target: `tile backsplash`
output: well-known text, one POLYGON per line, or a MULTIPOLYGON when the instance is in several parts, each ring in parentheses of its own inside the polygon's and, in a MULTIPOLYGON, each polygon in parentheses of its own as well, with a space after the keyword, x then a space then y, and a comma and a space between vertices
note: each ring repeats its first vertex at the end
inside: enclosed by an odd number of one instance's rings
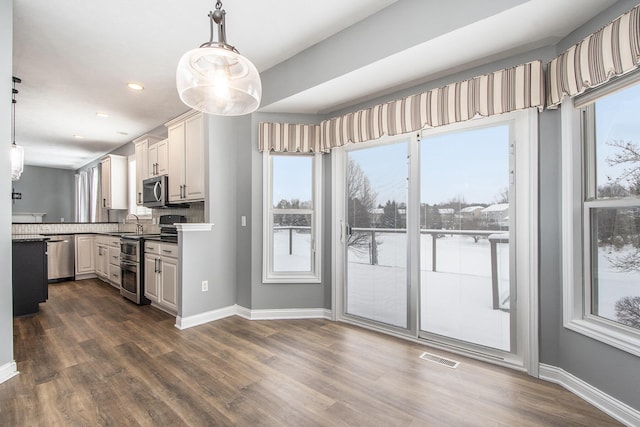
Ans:
POLYGON ((92 233, 119 232, 119 224, 115 223, 16 223, 12 225, 12 234, 49 234, 53 233, 58 234, 71 233, 92 233))
MULTIPOLYGON (((100 223, 16 223, 12 224, 12 234, 36 234, 93 233, 122 232, 136 232, 136 222, 134 217, 127 217, 124 213, 118 222, 100 223)), ((185 216, 188 223, 204 223, 204 202, 191 203, 188 208, 178 208, 152 209, 152 219, 140 219, 145 234, 159 233, 160 229, 158 225, 159 217, 163 215, 181 215, 185 216)))

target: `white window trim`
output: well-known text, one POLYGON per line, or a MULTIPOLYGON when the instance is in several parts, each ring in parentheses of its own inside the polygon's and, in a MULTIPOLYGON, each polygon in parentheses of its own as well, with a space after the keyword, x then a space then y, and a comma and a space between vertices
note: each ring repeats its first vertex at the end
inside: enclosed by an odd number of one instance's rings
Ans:
MULTIPOLYGON (((263 218, 263 263, 262 283, 266 284, 313 283, 321 283, 322 275, 322 171, 322 154, 312 154, 313 159, 312 190, 313 205, 311 234, 313 251, 311 272, 294 271, 290 272, 276 272, 272 271, 273 259, 273 249, 272 194, 272 187, 273 177, 272 170, 273 162, 271 161, 273 154, 268 151, 263 151, 263 207, 264 211, 263 218)), ((299 156, 302 154, 290 154, 299 156)), ((308 210, 301 213, 309 213, 308 210)))
POLYGON ((586 304, 589 304, 590 284, 584 268, 587 264, 588 253, 584 249, 583 231, 584 227, 582 191, 583 174, 582 165, 582 147, 583 147, 580 112, 575 106, 573 98, 564 99, 561 111, 562 133, 562 260, 563 270, 563 323, 566 328, 640 357, 640 333, 629 327, 590 314, 586 304))

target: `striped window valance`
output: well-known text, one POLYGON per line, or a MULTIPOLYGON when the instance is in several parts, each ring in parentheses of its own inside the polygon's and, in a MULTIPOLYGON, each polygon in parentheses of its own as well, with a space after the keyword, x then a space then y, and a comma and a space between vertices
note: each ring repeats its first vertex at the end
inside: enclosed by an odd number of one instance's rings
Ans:
POLYGON ((278 123, 260 123, 259 150, 299 152, 327 152, 331 149, 350 143, 357 143, 377 139, 386 135, 391 136, 473 119, 479 117, 486 117, 523 109, 544 107, 545 87, 543 83, 543 71, 541 61, 534 61, 529 63, 498 71, 417 94, 323 121, 320 125, 290 125, 278 123), (304 141, 311 134, 315 135, 313 141, 304 141))
POLYGON ((570 48, 549 63, 547 69, 548 77, 547 98, 548 108, 556 108, 565 96, 574 96, 582 93, 589 88, 596 87, 608 81, 613 77, 619 76, 634 70, 640 66, 640 4, 601 29, 570 48))
POLYGON ((265 151, 284 152, 317 153, 322 151, 320 125, 277 123, 271 123, 263 122, 259 124, 259 151, 265 151))
POLYGON ((542 108, 544 104, 544 90, 542 64, 540 60, 498 71, 390 102, 321 122, 323 146, 329 149, 341 146, 351 142, 356 143, 376 139, 386 135, 396 135, 473 119, 479 117, 487 117, 508 112, 535 107, 542 108))

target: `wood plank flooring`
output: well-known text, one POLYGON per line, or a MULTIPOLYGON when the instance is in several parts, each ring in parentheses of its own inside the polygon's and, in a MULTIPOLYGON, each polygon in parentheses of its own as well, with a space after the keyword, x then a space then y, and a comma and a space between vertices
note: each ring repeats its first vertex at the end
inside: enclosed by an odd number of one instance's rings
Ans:
POLYGON ((174 318, 149 306, 139 307, 122 298, 115 289, 94 279, 50 285, 49 301, 41 305, 39 315, 14 319, 15 355, 20 375, 0 384, 0 426, 182 426, 244 425, 249 426, 599 426, 619 425, 616 421, 564 389, 511 370, 436 351, 420 345, 340 323, 319 320, 249 321, 235 316, 182 331, 174 328, 174 318), (436 365, 418 358, 426 350, 463 362, 456 370, 436 365))

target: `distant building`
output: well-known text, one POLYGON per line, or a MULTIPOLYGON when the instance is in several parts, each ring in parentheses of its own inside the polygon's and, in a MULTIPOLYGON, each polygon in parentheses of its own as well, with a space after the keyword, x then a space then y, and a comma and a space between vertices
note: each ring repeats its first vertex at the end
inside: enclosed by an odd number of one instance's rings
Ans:
POLYGON ((461 208, 460 214, 463 219, 481 218, 481 213, 484 208, 485 210, 485 207, 476 205, 477 206, 469 206, 462 209, 461 208))
POLYGON ((482 219, 487 225, 491 226, 508 227, 509 203, 500 203, 498 204, 491 205, 481 210, 482 219))

